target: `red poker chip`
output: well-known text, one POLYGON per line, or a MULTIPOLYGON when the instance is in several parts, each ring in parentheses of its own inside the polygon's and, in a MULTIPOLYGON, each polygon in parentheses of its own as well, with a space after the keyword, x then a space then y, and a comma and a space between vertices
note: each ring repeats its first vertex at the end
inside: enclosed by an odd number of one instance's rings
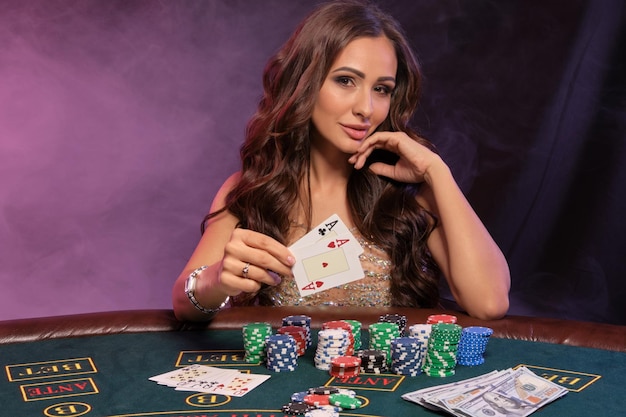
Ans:
POLYGON ((329 372, 330 375, 339 378, 355 377, 359 375, 360 371, 360 367, 355 367, 357 368, 332 368, 329 372))
POLYGON ((334 320, 336 321, 331 321, 325 322, 322 324, 322 328, 325 329, 343 329, 352 332, 352 326, 348 322, 341 320, 334 320))
POLYGON ((303 327, 297 326, 283 326, 278 328, 278 333, 279 333, 300 334, 305 337, 306 335, 306 331, 303 327))
POLYGON ((284 334, 289 335, 294 338, 297 348, 297 352, 300 357, 306 353, 306 347, 307 343, 306 338, 306 331, 303 327, 297 326, 283 326, 277 329, 277 334, 284 334))
POLYGON ((330 395, 320 394, 309 394, 304 397, 303 402, 306 404, 316 406, 320 406, 329 405, 329 399, 330 395))
POLYGON ((437 315, 432 315, 428 316, 426 325, 427 324, 436 324, 440 323, 455 324, 457 321, 457 317, 453 315, 443 314, 439 314, 437 315))
POLYGON ((331 361, 331 365, 334 367, 347 368, 360 367, 361 363, 361 359, 355 356, 351 356, 345 355, 347 356, 340 356, 334 357, 331 361))

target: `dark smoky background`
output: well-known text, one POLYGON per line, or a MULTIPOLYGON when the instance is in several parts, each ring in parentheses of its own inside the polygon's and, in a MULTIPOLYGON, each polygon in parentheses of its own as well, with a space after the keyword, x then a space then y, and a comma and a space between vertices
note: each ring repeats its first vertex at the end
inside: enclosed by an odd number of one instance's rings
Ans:
MULTIPOLYGON (((196 0, 174 1, 138 0, 5 0, 0 3, 0 301, 0 320, 108 310, 170 307, 171 286, 198 241, 200 222, 221 182, 238 168, 238 154, 246 124, 260 97, 262 71, 266 61, 319 1, 295 0, 196 0)), ((513 278, 511 313, 626 323, 626 313, 619 302, 625 294, 622 259, 626 245, 624 221, 626 170, 621 163, 625 154, 624 5, 619 1, 540 2, 471 0, 379 1, 380 6, 400 20, 421 62, 424 75, 422 104, 413 121, 419 132, 433 141, 451 168, 464 192, 509 259, 513 278)))

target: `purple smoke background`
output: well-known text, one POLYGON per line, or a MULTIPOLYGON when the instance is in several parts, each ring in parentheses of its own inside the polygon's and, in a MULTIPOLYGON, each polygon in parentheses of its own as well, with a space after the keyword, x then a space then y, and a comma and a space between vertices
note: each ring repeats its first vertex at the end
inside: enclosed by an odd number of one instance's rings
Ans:
POLYGON ((171 307, 170 288, 198 240, 200 221, 221 181, 237 169, 237 157, 246 122, 254 110, 260 94, 260 76, 266 60, 294 28, 297 21, 311 8, 311 2, 197 1, 171 2, 150 1, 32 0, 0 2, 0 232, 1 238, 0 263, 0 319, 45 316, 104 310, 171 307))

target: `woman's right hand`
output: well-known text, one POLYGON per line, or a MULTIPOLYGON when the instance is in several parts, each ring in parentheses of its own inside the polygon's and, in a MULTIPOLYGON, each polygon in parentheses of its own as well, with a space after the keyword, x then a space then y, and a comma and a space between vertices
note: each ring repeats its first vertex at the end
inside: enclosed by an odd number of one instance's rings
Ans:
POLYGON ((287 247, 271 237, 251 230, 237 228, 233 231, 229 240, 224 247, 224 254, 218 276, 223 291, 226 295, 233 296, 243 293, 254 293, 260 290, 262 284, 277 285, 281 282, 280 276, 291 276, 295 259, 287 247))

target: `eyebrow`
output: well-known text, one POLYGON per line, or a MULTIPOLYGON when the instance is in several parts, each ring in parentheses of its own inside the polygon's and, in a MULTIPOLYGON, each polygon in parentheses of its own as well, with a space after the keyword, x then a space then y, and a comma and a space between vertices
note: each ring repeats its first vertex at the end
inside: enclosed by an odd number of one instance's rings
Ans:
MULTIPOLYGON (((340 72, 341 71, 345 71, 350 72, 354 74, 358 77, 363 79, 364 77, 365 79, 365 75, 362 71, 349 67, 347 67, 343 66, 345 67, 340 67, 332 71, 332 73, 340 72)), ((396 81, 395 77, 390 76, 386 76, 384 77, 380 77, 379 76, 378 81, 390 81, 395 83, 396 81)))

